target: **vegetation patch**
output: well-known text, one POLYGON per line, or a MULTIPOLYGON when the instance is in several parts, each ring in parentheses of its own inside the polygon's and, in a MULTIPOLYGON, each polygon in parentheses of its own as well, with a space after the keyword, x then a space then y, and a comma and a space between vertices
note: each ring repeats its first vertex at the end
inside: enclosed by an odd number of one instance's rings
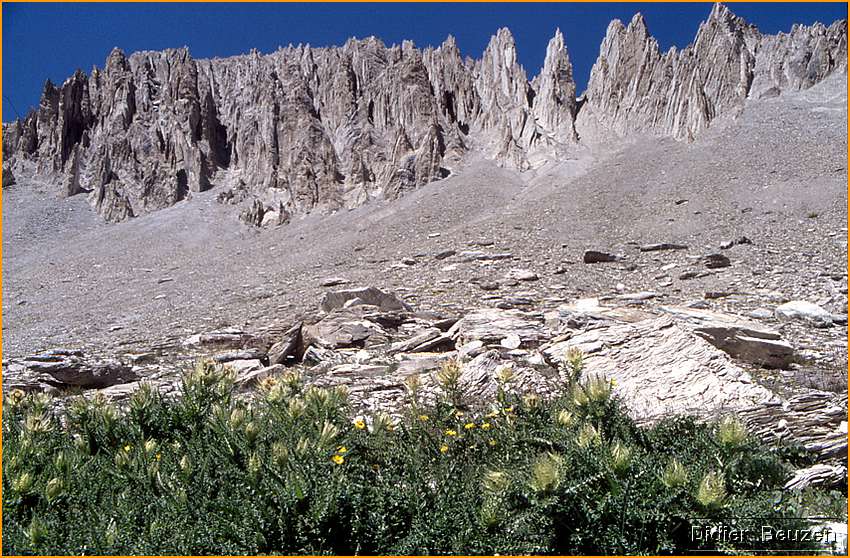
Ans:
MULTIPOLYGON (((295 373, 265 380, 258 393, 247 399, 234 397, 232 372, 205 360, 183 378, 181 397, 165 399, 149 387, 142 386, 122 409, 98 397, 72 399, 62 410, 45 396, 13 392, 5 398, 3 422, 3 552, 7 554, 543 554, 680 553, 690 549, 740 553, 752 548, 816 549, 817 541, 693 540, 693 528, 708 518, 785 518, 820 512, 820 508, 841 509, 834 494, 823 492, 791 498, 780 490, 792 466, 789 448, 767 448, 752 438, 734 417, 708 424, 677 416, 650 427, 636 426, 611 394, 611 379, 582 376, 581 354, 573 354, 562 373, 561 392, 550 400, 514 393, 510 368, 498 371, 499 391, 494 401, 478 406, 465 405, 458 369, 450 364, 439 374, 445 396, 433 406, 421 403, 416 377, 408 383, 409 397, 400 416, 352 414, 345 390, 305 387, 295 373)), ((785 520, 782 527, 806 529, 805 520, 785 520)), ((764 520, 741 520, 736 525, 757 528, 764 520)))

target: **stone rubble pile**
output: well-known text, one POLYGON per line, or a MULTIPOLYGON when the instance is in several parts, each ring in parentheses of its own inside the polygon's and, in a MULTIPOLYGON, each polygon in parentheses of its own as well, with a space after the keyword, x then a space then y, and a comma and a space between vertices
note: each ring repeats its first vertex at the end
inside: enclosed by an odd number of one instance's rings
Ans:
MULTIPOLYGON (((752 433, 771 443, 790 442, 800 444, 834 469, 800 472, 790 487, 833 482, 847 447, 847 394, 808 390, 785 399, 758 383, 742 365, 748 363, 777 368, 788 367, 796 351, 776 331, 728 314, 682 307, 603 305, 598 298, 580 299, 546 312, 480 307, 455 316, 417 310, 397 296, 374 287, 327 291, 316 313, 296 323, 253 332, 232 328, 190 336, 180 345, 181 357, 167 359, 187 369, 196 358, 210 358, 235 370, 237 390, 251 393, 264 378, 279 376, 292 369, 300 370, 308 382, 320 386, 347 386, 356 407, 366 412, 396 411, 407 398, 406 383, 412 375, 419 379, 423 401, 434 401, 439 391, 436 373, 450 360, 460 363, 460 383, 470 405, 493 398, 497 388, 497 373, 507 366, 513 373, 512 390, 547 398, 558 388, 568 352, 577 349, 584 355, 584 376, 614 380, 613 392, 639 422, 652 422, 676 413, 711 418, 733 413, 742 417, 752 433)), ((144 380, 167 392, 177 392, 180 370, 170 369, 153 354, 134 354, 122 359, 89 355, 77 350, 59 349, 4 363, 4 388, 57 392, 69 388, 96 390, 113 399, 123 400, 144 380)))

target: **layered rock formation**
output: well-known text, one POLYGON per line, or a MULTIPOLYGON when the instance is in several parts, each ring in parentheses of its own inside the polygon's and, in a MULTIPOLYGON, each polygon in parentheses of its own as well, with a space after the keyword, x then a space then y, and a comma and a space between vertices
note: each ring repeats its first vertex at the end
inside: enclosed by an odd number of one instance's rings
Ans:
POLYGON ((256 52, 224 59, 194 60, 186 48, 128 55, 115 49, 102 68, 73 74, 60 88, 47 81, 39 107, 23 119, 3 126, 3 157, 17 177, 35 173, 56 183, 60 195, 86 194, 105 220, 117 221, 167 207, 216 185, 220 200, 239 205, 243 219, 255 225, 284 223, 294 215, 358 206, 373 198, 393 199, 451 173, 470 149, 522 171, 565 156, 580 142, 583 127, 612 135, 647 133, 692 140, 715 118, 741 110, 747 100, 809 87, 841 67, 846 57, 846 22, 793 28, 791 33, 765 37, 722 5, 716 5, 688 48, 661 53, 639 14, 626 26, 616 20, 609 26, 584 97, 579 99, 565 40, 560 31, 550 40, 541 72, 531 81, 517 59, 516 45, 509 29, 499 29, 479 60, 464 59, 451 36, 439 47, 419 50, 410 42, 388 47, 376 38, 351 40, 341 47, 290 46, 264 56, 256 52))

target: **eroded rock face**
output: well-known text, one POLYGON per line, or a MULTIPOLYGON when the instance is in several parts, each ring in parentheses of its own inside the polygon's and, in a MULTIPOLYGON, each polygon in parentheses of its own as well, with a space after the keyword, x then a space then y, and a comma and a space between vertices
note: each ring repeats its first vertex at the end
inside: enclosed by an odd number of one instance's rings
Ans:
POLYGON ((775 96, 786 90, 801 90, 813 86, 847 61, 847 20, 833 22, 828 28, 819 22, 811 26, 795 25, 790 32, 764 37, 756 54, 754 77, 749 94, 750 98, 761 98, 775 96))
POLYGON ((618 19, 611 23, 600 49, 600 55, 592 69, 586 95, 587 119, 618 136, 638 132, 666 135, 679 139, 692 140, 717 117, 739 111, 748 97, 760 98, 786 90, 804 89, 820 81, 846 60, 846 21, 839 21, 827 28, 822 25, 795 26, 790 34, 764 35, 721 4, 715 4, 708 18, 699 28, 694 43, 681 50, 673 48, 662 54, 657 42, 649 33, 645 20, 639 13, 625 27, 618 19))
POLYGON ((573 76, 572 67, 563 34, 558 28, 555 35, 548 44, 545 61, 542 69, 532 84, 535 94, 533 109, 534 116, 544 129, 555 132, 557 136, 569 141, 577 141, 574 124, 576 109, 576 86, 573 76))
POLYGON ((16 183, 14 175, 11 169, 8 165, 4 165, 2 169, 2 188, 6 188, 11 186, 16 183))
POLYGON ((592 70, 587 91, 587 104, 602 125, 620 135, 635 132, 659 133, 681 139, 693 139, 717 114, 739 108, 746 98, 751 83, 756 49, 761 37, 756 29, 718 3, 700 28, 693 44, 680 51, 674 48, 662 54, 657 42, 649 33, 645 20, 638 13, 626 27, 618 20, 611 22, 600 50, 600 55, 592 70))
POLYGON ((21 120, 3 125, 3 158, 18 178, 25 168, 56 184, 58 196, 86 195, 105 220, 115 222, 167 207, 215 186, 222 190, 218 199, 233 205, 246 224, 277 227, 297 215, 355 207, 375 198, 394 199, 454 172, 470 149, 519 171, 569 157, 578 147, 582 125, 613 135, 648 133, 692 140, 718 116, 737 114, 748 100, 806 88, 840 68, 846 57, 846 20, 831 25, 795 26, 790 33, 766 37, 718 3, 700 27, 693 45, 662 54, 639 14, 626 26, 614 20, 603 42, 583 100, 579 103, 565 37, 558 30, 549 43, 541 70, 532 81, 517 60, 517 48, 511 32, 503 27, 491 39, 480 59, 463 58, 452 36, 437 48, 417 49, 410 41, 387 47, 378 38, 352 39, 340 47, 290 46, 264 56, 256 52, 224 59, 194 60, 186 48, 126 55, 116 48, 101 68, 76 72, 59 87, 46 81, 39 107, 21 120))

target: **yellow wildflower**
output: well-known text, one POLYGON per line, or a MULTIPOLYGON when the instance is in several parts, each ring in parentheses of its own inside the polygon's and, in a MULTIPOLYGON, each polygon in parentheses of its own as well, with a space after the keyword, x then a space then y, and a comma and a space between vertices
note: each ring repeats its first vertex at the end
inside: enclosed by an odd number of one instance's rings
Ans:
POLYGON ((335 464, 340 465, 344 463, 344 457, 341 455, 333 455, 332 460, 335 464))
POLYGON ((419 420, 424 422, 429 420, 429 416, 424 414, 418 416, 419 420))
POLYGON ((128 444, 123 447, 124 451, 127 452, 131 451, 132 447, 130 444, 128 444))
POLYGON ((476 427, 475 423, 469 422, 464 425, 464 428, 467 430, 471 430, 476 428, 476 427))
POLYGON ((494 439, 490 439, 488 442, 489 445, 492 446, 496 446, 497 444, 496 440, 494 439))
POLYGON ((342 454, 346 453, 348 451, 347 447, 343 446, 340 446, 337 451, 337 453, 342 454))
POLYGON ((447 445, 443 444, 440 448, 440 452, 442 453, 446 453, 449 451, 449 447, 447 445))
POLYGON ((505 414, 512 413, 514 410, 514 406, 512 405, 503 409, 505 414))
POLYGON ((161 459, 161 453, 156 453, 155 457, 156 461, 160 461, 161 459))
POLYGON ((482 431, 483 430, 488 430, 490 429, 492 425, 488 422, 485 422, 481 424, 482 431))
POLYGON ((447 429, 445 432, 445 435, 451 437, 457 436, 457 432, 455 430, 451 429, 447 429))
POLYGON ((611 387, 616 387, 618 384, 617 380, 613 378, 611 378, 609 384, 610 382, 611 387))
POLYGON ((358 419, 354 421, 354 427, 359 430, 362 430, 366 428, 366 424, 364 420, 362 419, 358 419))

